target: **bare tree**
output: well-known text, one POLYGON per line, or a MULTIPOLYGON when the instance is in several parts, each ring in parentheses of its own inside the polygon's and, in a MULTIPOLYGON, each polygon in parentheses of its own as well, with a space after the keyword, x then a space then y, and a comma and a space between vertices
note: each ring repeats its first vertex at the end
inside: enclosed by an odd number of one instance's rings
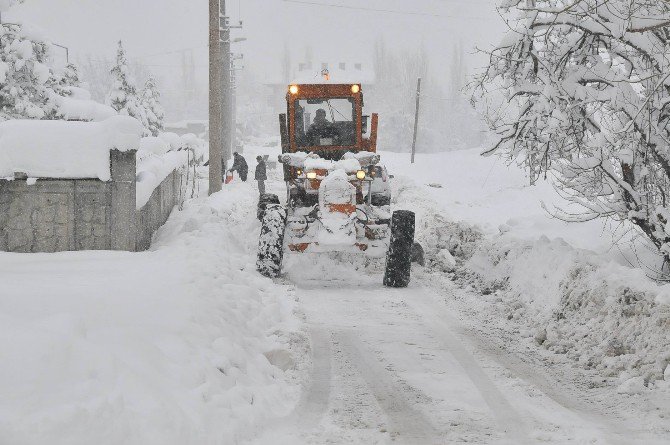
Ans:
POLYGON ((666 258, 670 259, 670 131, 670 2, 654 0, 505 0, 500 3, 500 11, 511 29, 502 44, 490 53, 490 66, 478 80, 475 99, 480 101, 494 94, 501 94, 507 103, 504 110, 488 108, 486 115, 490 125, 500 138, 487 153, 498 153, 524 163, 533 175, 551 172, 557 180, 559 190, 569 202, 579 204, 584 212, 557 211, 556 215, 568 221, 581 221, 599 218, 611 218, 632 223, 646 235, 666 258))

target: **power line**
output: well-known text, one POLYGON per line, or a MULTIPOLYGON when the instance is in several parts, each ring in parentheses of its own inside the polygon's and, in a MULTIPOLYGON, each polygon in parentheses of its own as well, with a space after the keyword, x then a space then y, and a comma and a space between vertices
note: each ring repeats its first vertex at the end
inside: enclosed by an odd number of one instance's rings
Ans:
POLYGON ((417 12, 383 9, 369 8, 338 4, 317 2, 302 0, 282 0, 286 3, 292 3, 304 5, 326 7, 342 9, 356 10, 372 12, 377 12, 402 15, 421 16, 439 18, 453 18, 458 19, 481 20, 488 21, 490 18, 466 16, 446 15, 433 13, 417 12))
POLYGON ((315 2, 299 0, 283 0, 284 2, 301 4, 315 6, 319 6, 337 8, 344 9, 361 10, 374 12, 395 13, 393 14, 410 15, 426 16, 437 17, 442 17, 441 15, 430 13, 414 12, 410 12, 394 10, 390 10, 370 8, 356 7, 347 5, 335 4, 331 4, 315 2))

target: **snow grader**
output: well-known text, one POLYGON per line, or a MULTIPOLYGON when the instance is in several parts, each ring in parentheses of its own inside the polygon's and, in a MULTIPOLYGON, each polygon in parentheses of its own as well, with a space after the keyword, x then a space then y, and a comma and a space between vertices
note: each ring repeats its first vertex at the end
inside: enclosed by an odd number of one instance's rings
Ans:
POLYGON ((408 211, 396 211, 391 214, 390 199, 373 199, 373 181, 389 181, 385 169, 379 169, 380 157, 376 151, 378 122, 378 114, 363 115, 364 99, 361 84, 331 84, 326 81, 321 83, 289 85, 286 97, 288 113, 279 115, 282 154, 279 157, 287 187, 286 206, 282 205, 277 195, 268 194, 261 196, 258 205, 258 217, 262 222, 257 265, 258 272, 268 277, 279 277, 285 250, 296 254, 324 252, 351 252, 376 257, 386 257, 384 285, 391 287, 406 287, 410 282, 411 257, 415 228, 415 214, 408 211), (384 178, 375 177, 384 172, 384 178))

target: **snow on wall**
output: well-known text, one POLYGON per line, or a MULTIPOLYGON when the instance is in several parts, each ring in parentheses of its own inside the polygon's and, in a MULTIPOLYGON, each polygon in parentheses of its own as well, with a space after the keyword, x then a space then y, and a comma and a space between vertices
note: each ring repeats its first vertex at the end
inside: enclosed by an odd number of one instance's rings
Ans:
POLYGON ((188 166, 189 156, 188 151, 179 151, 177 152, 169 152, 162 155, 151 154, 137 160, 136 207, 139 211, 145 204, 146 205, 154 191, 173 171, 188 166))
POLYGON ((29 177, 66 179, 77 178, 97 178, 104 181, 110 181, 110 150, 128 151, 139 149, 141 137, 144 131, 142 125, 135 119, 125 116, 115 116, 100 122, 95 123, 81 122, 18 120, 0 122, 0 177, 14 177, 15 173, 26 173, 29 177))

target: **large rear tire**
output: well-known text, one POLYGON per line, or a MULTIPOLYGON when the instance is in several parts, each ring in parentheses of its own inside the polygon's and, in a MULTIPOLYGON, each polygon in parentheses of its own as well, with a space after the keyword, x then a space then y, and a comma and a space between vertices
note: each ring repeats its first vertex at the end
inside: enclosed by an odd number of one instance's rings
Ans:
POLYGON ((280 276, 283 257, 283 247, 286 224, 286 211, 283 206, 276 204, 268 204, 264 211, 258 249, 257 264, 257 269, 259 273, 268 278, 276 278, 280 276))
POLYGON ((275 194, 262 194, 259 198, 257 209, 257 217, 259 221, 263 221, 265 211, 268 205, 273 204, 280 204, 279 197, 275 194))
POLYGON ((415 213, 408 211, 394 211, 391 222, 391 238, 386 261, 386 269, 383 284, 388 287, 401 288, 407 287, 410 283, 412 252, 412 248, 414 243, 415 229, 415 213))

